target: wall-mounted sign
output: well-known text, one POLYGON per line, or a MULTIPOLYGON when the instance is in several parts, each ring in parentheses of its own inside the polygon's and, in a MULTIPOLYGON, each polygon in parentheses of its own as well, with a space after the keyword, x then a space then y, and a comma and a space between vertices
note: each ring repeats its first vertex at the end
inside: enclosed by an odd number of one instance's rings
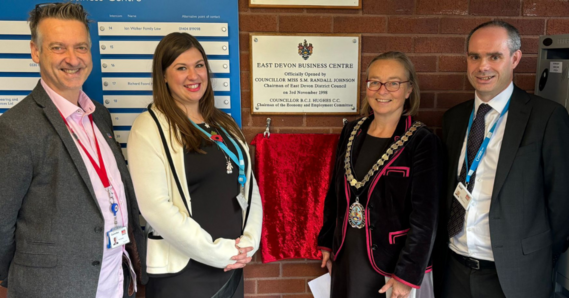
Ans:
POLYGON ((355 115, 359 112, 361 35, 355 34, 332 34, 328 35, 308 34, 274 34, 250 33, 251 90, 252 102, 251 110, 252 114, 329 114, 355 115))
POLYGON ((308 1, 304 0, 249 0, 249 7, 282 7, 305 8, 330 8, 353 9, 361 9, 362 5, 361 0, 312 0, 308 1))

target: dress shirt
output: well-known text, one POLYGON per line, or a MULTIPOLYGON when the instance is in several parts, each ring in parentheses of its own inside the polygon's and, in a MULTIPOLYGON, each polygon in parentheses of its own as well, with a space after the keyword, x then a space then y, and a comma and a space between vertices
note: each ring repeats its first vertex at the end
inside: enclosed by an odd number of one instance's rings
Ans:
MULTIPOLYGON (((41 84, 59 111, 67 121, 73 131, 97 164, 99 161, 95 143, 98 140, 100 150, 113 191, 119 207, 117 214, 117 225, 128 227, 128 213, 125 192, 120 173, 111 149, 105 139, 111 136, 103 136, 94 122, 92 126, 88 116, 95 111, 95 105, 82 90, 78 102, 79 106, 74 105, 51 89, 42 79, 41 84)), ((107 248, 108 240, 107 234, 114 226, 114 217, 111 207, 109 195, 91 162, 75 138, 73 138, 88 172, 93 189, 104 219, 104 234, 101 240, 103 254, 96 298, 123 298, 123 283, 124 279, 122 265, 122 257, 123 253, 129 258, 124 245, 111 249, 107 248)))
MULTIPOLYGON (((458 254, 484 260, 494 261, 491 243, 489 224, 489 214, 492 194, 499 156, 507 120, 508 112, 507 112, 497 125, 493 135, 491 138, 485 153, 477 168, 475 182, 472 192, 472 198, 466 210, 466 216, 463 230, 453 237, 451 237, 449 247, 458 254)), ((500 115, 508 102, 513 92, 513 82, 508 87, 487 103, 493 108, 485 115, 485 133, 487 134, 495 122, 499 119, 500 115)), ((467 144, 467 139, 465 136, 458 164, 458 174, 460 174, 464 161, 467 144)), ((485 103, 475 94, 475 116, 480 104, 485 103)), ((470 166, 472 161, 468 161, 470 166)))

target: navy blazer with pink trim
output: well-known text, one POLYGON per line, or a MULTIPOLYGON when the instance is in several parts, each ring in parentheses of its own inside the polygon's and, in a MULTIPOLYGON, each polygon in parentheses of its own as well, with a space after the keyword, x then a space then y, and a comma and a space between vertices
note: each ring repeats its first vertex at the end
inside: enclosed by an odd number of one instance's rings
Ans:
MULTIPOLYGON (((431 271, 431 253, 435 239, 439 196, 441 190, 443 165, 442 154, 442 146, 439 138, 424 127, 418 129, 401 150, 393 154, 385 166, 375 173, 370 182, 366 210, 365 225, 368 257, 373 268, 379 274, 393 278, 414 288, 419 288, 425 273, 431 271)), ((324 223, 318 238, 318 248, 334 252, 334 260, 343 247, 346 229, 350 228, 348 222, 350 197, 355 188, 349 186, 344 170, 344 162, 348 138, 358 120, 346 125, 341 135, 338 147, 334 173, 326 199, 324 210, 324 223)), ((356 135, 353 145, 353 158, 357 160, 364 137, 373 118, 371 115, 362 125, 356 135)), ((410 116, 403 116, 400 121, 394 135, 395 140, 406 132, 413 122, 410 116)))

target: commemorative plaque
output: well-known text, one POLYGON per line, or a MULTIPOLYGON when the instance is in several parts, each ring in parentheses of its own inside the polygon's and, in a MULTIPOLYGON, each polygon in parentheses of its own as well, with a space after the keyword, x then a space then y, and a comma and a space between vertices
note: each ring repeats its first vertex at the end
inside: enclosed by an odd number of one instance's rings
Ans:
POLYGON ((329 35, 305 34, 272 34, 250 33, 251 89, 251 113, 256 114, 309 114, 354 115, 359 113, 361 36, 357 34, 333 34, 329 35))

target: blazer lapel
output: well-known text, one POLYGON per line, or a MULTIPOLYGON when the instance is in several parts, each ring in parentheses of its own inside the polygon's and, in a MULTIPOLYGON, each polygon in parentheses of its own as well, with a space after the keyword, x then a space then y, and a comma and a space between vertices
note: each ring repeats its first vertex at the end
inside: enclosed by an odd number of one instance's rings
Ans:
MULTIPOLYGON (((459 160, 467 130, 469 118, 474 106, 474 100, 472 100, 467 104, 460 108, 456 113, 452 120, 451 118, 452 123, 447 123, 451 128, 448 133, 449 135, 444 137, 448 141, 447 145, 449 158, 449 167, 447 181, 449 181, 448 189, 448 193, 452 194, 457 185, 458 169, 459 160)), ((454 197, 451 195, 447 196, 446 207, 450 211, 451 204, 454 197)))
POLYGON ((101 210, 95 195, 88 172, 78 149, 70 134, 68 129, 64 123, 58 110, 49 97, 39 82, 32 94, 34 99, 38 105, 42 107, 47 118, 61 139, 71 158, 78 172, 88 189, 91 196, 99 210, 101 210))
POLYGON ((507 115, 508 115, 502 143, 499 155, 499 159, 496 173, 494 186, 492 194, 492 205, 495 202, 509 172, 524 134, 525 130, 531 111, 531 106, 527 104, 529 98, 526 93, 515 86, 512 96, 509 109, 507 115))

